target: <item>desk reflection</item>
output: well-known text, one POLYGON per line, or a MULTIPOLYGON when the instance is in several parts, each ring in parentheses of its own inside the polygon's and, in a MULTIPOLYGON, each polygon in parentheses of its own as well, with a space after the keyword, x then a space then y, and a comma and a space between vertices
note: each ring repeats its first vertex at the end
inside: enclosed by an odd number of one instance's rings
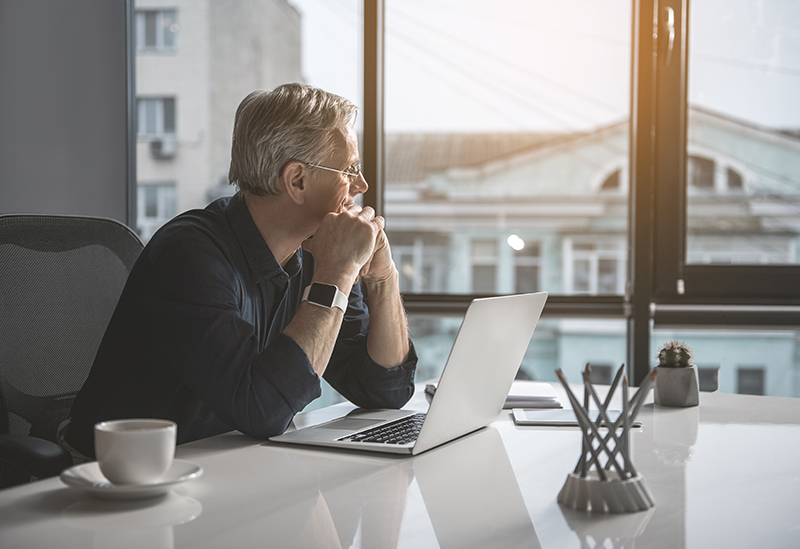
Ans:
POLYGON ((450 444, 431 454, 424 454, 416 458, 412 464, 440 547, 541 547, 502 440, 497 430, 487 428, 466 438, 450 444))
POLYGON ((202 505, 192 498, 173 493, 169 493, 163 497, 150 500, 130 501, 110 501, 92 497, 78 501, 64 509, 61 514, 61 521, 68 528, 91 533, 92 543, 88 546, 93 548, 136 549, 148 548, 157 549, 173 549, 175 545, 173 527, 192 521, 202 513, 202 505))
POLYGON ((175 545, 173 527, 192 521, 202 513, 203 506, 195 499, 174 493, 169 493, 162 497, 130 501, 100 499, 71 488, 58 489, 32 494, 19 500, 13 507, 8 506, 0 508, 0 547, 70 547, 128 549, 172 549, 175 545), (43 521, 52 521, 43 527, 43 521))
MULTIPOLYGON (((647 510, 634 513, 602 514, 603 513, 592 514, 559 506, 561 512, 570 529, 577 534, 582 549, 601 547, 609 549, 620 549, 636 547, 637 538, 641 537, 646 530, 651 519, 656 511, 656 506, 647 510)), ((664 547, 682 547, 670 545, 665 543, 664 547)))
POLYGON ((536 548, 540 545, 500 435, 494 428, 487 428, 478 432, 413 458, 378 457, 366 458, 348 453, 333 451, 324 456, 319 454, 305 456, 304 467, 319 472, 319 497, 309 514, 309 521, 301 531, 302 545, 316 547, 397 547, 406 510, 407 494, 415 479, 437 540, 417 539, 415 544, 445 548, 484 547, 498 546, 536 548), (363 473, 356 477, 347 474, 348 462, 363 473), (375 467, 367 474, 363 474, 366 465, 375 467))

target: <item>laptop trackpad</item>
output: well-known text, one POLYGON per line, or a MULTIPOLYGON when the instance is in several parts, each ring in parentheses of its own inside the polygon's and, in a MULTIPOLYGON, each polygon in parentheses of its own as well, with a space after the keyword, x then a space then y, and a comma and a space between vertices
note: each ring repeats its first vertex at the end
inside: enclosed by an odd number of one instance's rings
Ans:
POLYGON ((317 428, 335 429, 340 430, 356 431, 362 429, 381 423, 384 420, 351 418, 347 417, 325 424, 317 426, 317 428))

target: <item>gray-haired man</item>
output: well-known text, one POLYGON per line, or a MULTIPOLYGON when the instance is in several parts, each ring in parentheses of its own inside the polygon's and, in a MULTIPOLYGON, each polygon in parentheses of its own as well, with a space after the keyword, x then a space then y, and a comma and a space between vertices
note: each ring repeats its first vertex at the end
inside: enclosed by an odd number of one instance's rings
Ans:
POLYGON ((341 97, 307 86, 289 83, 270 92, 254 92, 246 97, 237 109, 229 180, 239 188, 236 195, 174 218, 153 236, 135 265, 96 357, 91 374, 75 402, 63 437, 67 446, 85 456, 94 456, 92 425, 99 421, 130 417, 158 417, 177 421, 179 444, 236 429, 259 439, 284 432, 294 415, 319 396, 321 376, 353 403, 366 407, 401 407, 411 397, 417 358, 409 339, 396 270, 384 231, 384 220, 370 208, 354 205, 355 198, 369 187, 360 171, 356 133, 352 126, 356 107, 341 97), (367 290, 363 297, 359 279, 367 290))

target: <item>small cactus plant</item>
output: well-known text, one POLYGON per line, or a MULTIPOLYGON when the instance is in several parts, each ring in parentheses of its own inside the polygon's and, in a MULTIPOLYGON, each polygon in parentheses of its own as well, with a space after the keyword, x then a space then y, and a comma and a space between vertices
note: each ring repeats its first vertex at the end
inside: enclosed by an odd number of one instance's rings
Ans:
POLYGON ((663 345, 656 356, 659 361, 658 367, 677 368, 684 368, 692 366, 692 355, 691 350, 687 347, 685 343, 673 342, 668 342, 663 345))

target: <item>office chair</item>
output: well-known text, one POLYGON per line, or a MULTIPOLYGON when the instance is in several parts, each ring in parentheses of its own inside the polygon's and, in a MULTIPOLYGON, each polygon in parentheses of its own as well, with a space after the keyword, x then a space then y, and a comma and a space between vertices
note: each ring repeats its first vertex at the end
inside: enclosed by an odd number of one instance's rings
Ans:
POLYGON ((143 246, 136 234, 123 224, 109 219, 74 216, 42 215, 0 215, 0 487, 8 486, 56 475, 72 464, 71 455, 56 444, 56 428, 69 414, 73 400, 87 377, 103 335, 131 269, 143 246))

